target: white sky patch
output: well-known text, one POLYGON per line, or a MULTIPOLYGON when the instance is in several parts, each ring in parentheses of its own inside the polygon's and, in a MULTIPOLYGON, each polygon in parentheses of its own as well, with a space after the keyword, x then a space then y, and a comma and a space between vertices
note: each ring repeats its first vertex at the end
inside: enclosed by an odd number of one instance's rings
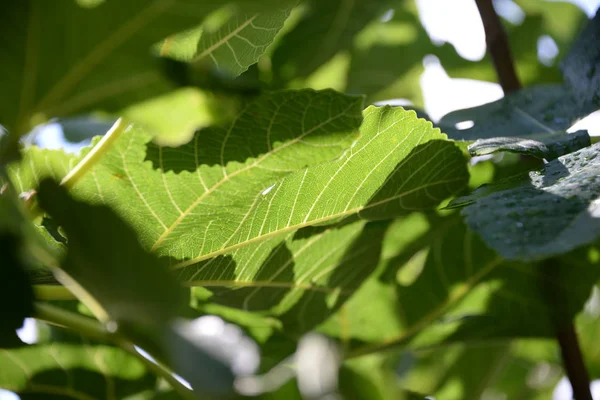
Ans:
POLYGON ((4 389, 0 389, 0 400, 20 400, 20 398, 17 394, 4 389))
POLYGON ((450 78, 437 57, 430 55, 424 58, 424 64, 425 70, 421 77, 421 86, 423 93, 425 110, 434 122, 439 121, 441 117, 452 111, 473 107, 500 99, 504 94, 499 84, 469 79, 458 79, 450 78))
POLYGON ((566 131, 570 133, 580 130, 587 130, 590 136, 600 136, 600 110, 597 111, 578 121, 566 131))
MULTIPOLYGON (((22 341, 28 344, 35 344, 38 340, 38 335, 36 323, 34 319, 30 318, 26 318, 22 327, 17 330, 17 334, 22 341)), ((3 398, 0 396, 0 400, 3 398)))
POLYGON ((554 64, 555 60, 559 53, 559 49, 558 46, 552 37, 548 35, 543 35, 538 38, 537 45, 537 55, 540 62, 546 66, 550 66, 554 64))
POLYGON ((475 61, 480 60, 484 57, 486 49, 484 28, 476 5, 474 0, 417 0, 417 5, 419 12, 420 19, 432 41, 441 45, 445 42, 449 42, 453 45, 460 56, 468 60, 475 61))

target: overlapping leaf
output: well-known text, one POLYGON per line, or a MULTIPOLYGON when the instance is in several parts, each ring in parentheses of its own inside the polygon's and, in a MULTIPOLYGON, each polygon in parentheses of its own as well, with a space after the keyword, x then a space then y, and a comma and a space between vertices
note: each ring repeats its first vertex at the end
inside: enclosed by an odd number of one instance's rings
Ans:
MULTIPOLYGON (((97 108, 116 110, 134 102, 151 97, 173 87, 161 74, 156 60, 151 57, 150 47, 170 34, 198 25, 207 14, 225 4, 225 1, 199 2, 186 0, 166 1, 161 0, 120 2, 106 1, 92 7, 84 7, 71 0, 60 0, 51 4, 42 0, 31 0, 24 2, 5 4, 0 15, 0 23, 4 39, 0 48, 1 59, 6 60, 0 83, 4 94, 0 114, 0 122, 10 131, 21 135, 45 118, 80 113, 97 108)), ((244 1, 244 5, 250 11, 263 4, 257 1, 244 1)))
POLYGON ((303 78, 309 75, 339 51, 351 48, 354 36, 372 20, 385 11, 389 0, 376 0, 367 2, 338 0, 328 1, 313 0, 309 2, 307 11, 298 24, 283 37, 273 55, 274 74, 279 79, 285 81, 299 77, 303 78), (313 45, 319 43, 318 48, 313 45))
POLYGON ((454 215, 432 223, 428 232, 420 233, 424 221, 417 219, 397 222, 392 226, 384 243, 384 255, 376 277, 367 282, 334 317, 321 327, 324 331, 338 336, 350 346, 350 354, 355 356, 394 347, 405 346, 419 348, 446 343, 518 337, 552 337, 554 333, 553 311, 548 304, 548 294, 565 300, 563 306, 571 317, 581 309, 599 275, 596 267, 591 267, 585 257, 576 261, 565 260, 553 271, 521 264, 505 262, 490 249, 454 215), (394 235, 416 231, 406 243, 397 245, 395 253, 390 251, 394 246, 394 235))
POLYGON ((469 196, 455 200, 457 205, 468 205, 463 212, 470 227, 476 232, 480 233, 485 242, 507 259, 532 260, 542 259, 562 254, 581 246, 594 242, 600 234, 600 221, 598 217, 598 199, 600 195, 600 183, 598 176, 600 169, 600 161, 597 157, 600 145, 596 144, 552 161, 545 165, 544 170, 532 172, 521 181, 503 182, 479 189, 469 196))
POLYGON ((233 76, 239 75, 258 60, 272 42, 290 13, 294 5, 290 0, 277 5, 277 9, 266 11, 232 16, 218 30, 212 30, 200 27, 182 34, 173 35, 162 42, 160 48, 160 54, 184 61, 193 62, 204 62, 209 61, 215 67, 233 76))
POLYGON ((193 284, 212 286, 215 301, 248 309, 267 309, 278 305, 277 313, 288 313, 284 320, 302 330, 321 321, 329 310, 334 310, 364 280, 377 264, 383 225, 365 226, 361 221, 309 232, 297 230, 314 225, 330 225, 353 216, 368 219, 386 219, 418 209, 429 209, 463 188, 467 181, 466 167, 460 151, 427 122, 400 108, 368 108, 358 139, 352 142, 359 120, 360 100, 329 92, 298 91, 267 94, 250 104, 228 128, 200 131, 192 142, 178 149, 149 146, 147 155, 144 146, 150 137, 134 128, 122 138, 95 169, 75 189, 75 193, 88 199, 110 204, 135 226, 145 247, 169 259, 172 267, 178 269, 182 279, 193 284), (314 321, 303 321, 293 314, 301 309, 305 316, 314 311, 314 321), (218 286, 237 288, 232 293, 220 294, 218 286), (350 274, 343 272, 355 262, 362 266, 350 274), (143 160, 150 157, 157 169, 143 160), (324 251, 329 257, 318 257, 324 251))
POLYGON ((500 100, 470 109, 459 110, 448 114, 441 119, 440 124, 445 132, 453 139, 470 141, 480 139, 499 137, 515 137, 528 138, 531 134, 551 133, 566 130, 580 118, 589 114, 598 108, 595 104, 575 97, 565 85, 541 85, 523 89, 500 100), (455 128, 456 124, 469 120, 474 123, 471 128, 460 130, 455 128))
POLYGON ((564 132, 555 132, 543 134, 530 135, 526 138, 514 137, 497 137, 486 139, 480 139, 469 145, 468 150, 471 155, 475 156, 491 154, 496 152, 505 151, 533 156, 544 159, 552 160, 561 156, 591 145, 591 140, 589 134, 585 131, 580 130, 571 134, 564 132))

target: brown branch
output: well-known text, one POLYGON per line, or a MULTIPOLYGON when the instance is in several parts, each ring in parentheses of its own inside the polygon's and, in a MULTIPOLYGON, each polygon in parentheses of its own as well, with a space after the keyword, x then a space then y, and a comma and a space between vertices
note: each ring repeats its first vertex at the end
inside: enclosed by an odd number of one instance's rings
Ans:
POLYGON ((564 288, 560 286, 559 282, 565 282, 565 278, 562 275, 564 271, 555 259, 548 259, 539 264, 540 272, 550 279, 550 281, 540 282, 542 291, 548 306, 549 315, 554 324, 555 332, 560 349, 565 372, 570 382, 573 392, 573 398, 577 400, 593 400, 590 389, 590 382, 589 375, 586 369, 575 329, 571 310, 573 306, 564 288))
POLYGON ((520 89, 521 85, 516 72, 512 56, 505 31, 499 18, 494 9, 492 0, 475 0, 483 23, 486 36, 486 42, 488 51, 491 56, 499 82, 503 90, 505 95, 520 89))
POLYGON ((575 330, 572 323, 567 326, 557 329, 557 338, 559 343, 564 366, 567 375, 571 384, 573 391, 573 398, 577 400, 593 400, 590 390, 590 379, 583 360, 581 351, 575 330))

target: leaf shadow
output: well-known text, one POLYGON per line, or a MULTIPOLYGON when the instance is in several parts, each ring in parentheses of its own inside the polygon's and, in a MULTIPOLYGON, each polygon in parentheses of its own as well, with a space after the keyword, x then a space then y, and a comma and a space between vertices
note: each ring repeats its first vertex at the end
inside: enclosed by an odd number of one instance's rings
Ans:
POLYGON ((312 329, 325 320, 340 308, 375 270, 379 263, 383 238, 389 226, 389 221, 376 221, 367 223, 361 232, 346 250, 339 263, 328 277, 325 283, 315 285, 315 290, 306 290, 293 306, 280 317, 286 331, 301 334, 312 329))
POLYGON ((284 241, 272 249, 251 279, 238 279, 245 271, 237 271, 237 263, 231 255, 220 256, 189 266, 180 271, 178 278, 192 286, 201 286, 209 290, 213 295, 205 301, 248 311, 266 311, 278 304, 293 287, 294 277, 294 258, 284 241))

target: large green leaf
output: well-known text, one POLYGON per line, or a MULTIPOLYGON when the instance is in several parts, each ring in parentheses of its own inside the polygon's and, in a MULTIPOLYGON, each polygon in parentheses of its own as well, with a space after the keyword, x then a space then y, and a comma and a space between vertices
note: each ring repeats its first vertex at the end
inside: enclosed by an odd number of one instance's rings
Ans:
POLYGON ((329 92, 298 91, 267 94, 249 104, 229 127, 200 131, 188 145, 175 149, 149 145, 147 155, 145 144, 150 137, 141 131, 131 128, 92 172, 75 187, 74 193, 90 200, 108 203, 134 225, 144 246, 167 258, 172 267, 180 270, 180 278, 194 285, 209 286, 216 302, 248 309, 273 309, 290 325, 304 331, 319 322, 357 288, 378 263, 380 239, 386 224, 367 225, 347 218, 386 219, 420 209, 435 207, 442 200, 461 190, 467 184, 467 172, 462 153, 426 121, 417 119, 413 112, 387 107, 366 109, 359 139, 352 142, 359 119, 357 112, 361 100, 329 92), (343 224, 329 228, 300 229, 316 225, 331 225, 344 219, 343 224), (249 140, 249 132, 260 132, 263 140, 249 140), (351 275, 342 272, 354 264, 361 265, 351 275), (298 318, 309 309, 315 318, 298 318), (149 157, 159 169, 142 161, 149 157), (233 291, 223 291, 222 287, 234 287, 233 291), (319 257, 320 252, 327 252, 328 257, 319 257))
POLYGON ((143 390, 152 389, 157 380, 149 374, 141 362, 131 355, 120 349, 104 345, 56 343, 47 343, 0 351, 0 388, 13 391, 20 395, 22 399, 37 398, 62 399, 68 398, 86 400, 104 398, 123 398, 143 390))
POLYGON ((480 233, 485 242, 500 253, 505 259, 534 260, 542 259, 562 254, 581 246, 594 242, 600 234, 600 224, 598 220, 598 197, 600 193, 600 183, 597 178, 600 167, 600 161, 597 157, 600 145, 596 144, 547 163, 542 171, 533 171, 521 179, 498 183, 476 190, 472 195, 462 198, 456 199, 455 204, 468 206, 463 210, 467 222, 474 231, 480 233))
MULTIPOLYGON (((162 0, 118 2, 106 1, 92 7, 79 5, 75 0, 61 0, 51 3, 41 0, 29 0, 24 2, 4 4, 0 16, 0 25, 4 39, 0 46, 1 59, 6 60, 0 83, 3 89, 3 101, 0 108, 0 122, 10 131, 22 135, 34 125, 51 117, 80 113, 98 108, 115 110, 174 87, 161 75, 157 59, 152 58, 150 49, 153 44, 178 31, 197 25, 207 14, 225 4, 225 1, 200 2, 186 0, 166 1, 162 0)), ((247 0, 244 5, 256 7, 260 2, 247 0)))
POLYGON ((184 33, 170 36, 161 43, 160 54, 174 58, 178 60, 190 62, 202 62, 209 61, 215 67, 227 73, 232 76, 236 76, 247 70, 249 66, 257 62, 274 39, 294 6, 291 1, 279 3, 276 9, 257 13, 251 13, 234 15, 216 30, 203 26, 184 33))
POLYGON ((306 77, 340 51, 351 48, 354 37, 366 24, 383 13, 388 5, 388 0, 359 1, 349 0, 337 0, 327 1, 311 0, 307 5, 307 10, 297 25, 281 39, 272 57, 274 75, 280 80, 288 81, 298 77, 302 78, 306 77), (315 43, 319 43, 319 46, 315 48, 315 43))

